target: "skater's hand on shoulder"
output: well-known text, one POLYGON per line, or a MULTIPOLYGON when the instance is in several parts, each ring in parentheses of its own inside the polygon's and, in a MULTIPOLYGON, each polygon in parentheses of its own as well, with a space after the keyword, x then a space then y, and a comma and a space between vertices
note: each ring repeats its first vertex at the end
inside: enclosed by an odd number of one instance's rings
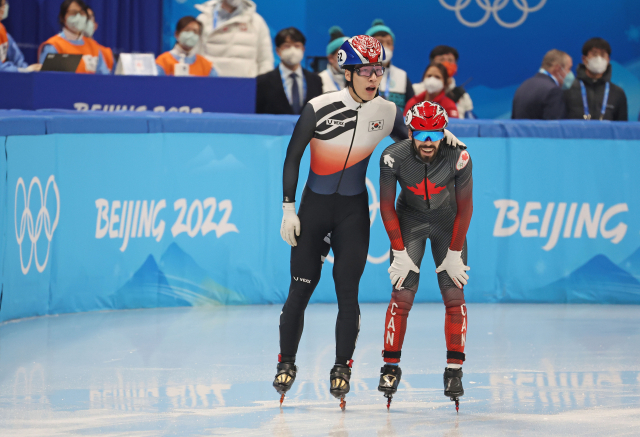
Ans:
POLYGON ((391 283, 395 288, 399 290, 403 288, 402 286, 406 278, 410 271, 414 271, 416 274, 420 272, 419 268, 413 262, 407 252, 406 248, 400 251, 393 250, 393 254, 394 258, 392 263, 388 270, 390 277, 391 283))
POLYGON ((453 251, 449 248, 447 254, 442 264, 436 268, 436 273, 446 271, 456 286, 461 289, 466 285, 469 278, 466 272, 471 268, 465 265, 462 259, 462 251, 453 251))
POLYGON ((280 233, 283 240, 292 246, 296 246, 297 242, 295 237, 300 235, 300 221, 296 213, 295 206, 295 202, 285 203, 283 205, 283 216, 280 233))
POLYGON ((461 147, 466 149, 466 145, 461 141, 447 129, 444 129, 444 135, 447 143, 454 147, 461 147))

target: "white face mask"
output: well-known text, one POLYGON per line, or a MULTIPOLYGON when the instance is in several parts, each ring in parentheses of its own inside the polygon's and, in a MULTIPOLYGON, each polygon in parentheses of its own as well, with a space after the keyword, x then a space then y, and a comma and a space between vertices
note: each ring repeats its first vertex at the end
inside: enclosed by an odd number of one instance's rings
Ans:
POLYGON ((385 51, 386 57, 385 62, 390 62, 393 56, 393 50, 385 47, 385 51))
POLYGON ((443 81, 435 77, 427 77, 423 82, 423 84, 425 88, 429 94, 433 94, 441 91, 444 87, 443 81))
POLYGON ((597 56, 589 59, 586 66, 592 73, 596 74, 600 74, 604 73, 607 69, 608 65, 608 61, 601 56, 597 56))
POLYGON ((68 17, 66 21, 66 25, 70 30, 74 32, 79 33, 83 32, 86 27, 87 23, 87 17, 79 13, 78 14, 68 17))
POLYGON ((185 31, 180 34, 178 38, 178 42, 184 47, 190 50, 198 44, 199 40, 199 35, 192 31, 185 31))
POLYGON ((294 47, 289 47, 281 52, 280 59, 287 65, 293 66, 299 64, 302 60, 304 56, 304 51, 298 48, 294 47))
POLYGON ((3 20, 4 20, 8 17, 9 9, 9 5, 7 2, 4 7, 4 11, 1 18, 0 17, 0 21, 3 20))
POLYGON ((83 32, 86 37, 92 38, 95 32, 95 24, 94 20, 91 20, 87 21, 86 26, 83 32))

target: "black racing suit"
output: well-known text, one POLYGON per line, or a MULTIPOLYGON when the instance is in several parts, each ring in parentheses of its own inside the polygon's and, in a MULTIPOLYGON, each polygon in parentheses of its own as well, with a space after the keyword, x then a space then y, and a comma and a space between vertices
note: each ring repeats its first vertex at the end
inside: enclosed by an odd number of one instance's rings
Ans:
MULTIPOLYGON (((399 251, 405 249, 415 265, 420 267, 425 250, 427 240, 431 240, 431 249, 435 266, 439 266, 445 258, 449 249, 461 252, 463 263, 467 262, 466 234, 470 223, 473 208, 472 195, 473 184, 471 158, 465 147, 451 147, 444 138, 440 144, 436 157, 432 163, 425 163, 417 155, 411 140, 405 140, 389 146, 382 154, 380 164, 381 215, 393 249, 399 251), (397 184, 401 185, 401 193, 394 208, 397 184)), ((406 329, 407 318, 417 291, 420 274, 410 271, 402 285, 402 290, 393 290, 385 322, 384 347, 383 355, 386 362, 398 363, 406 329)), ((438 274, 438 282, 446 309, 445 330, 447 349, 447 359, 449 363, 461 364, 464 360, 464 348, 466 337, 466 309, 463 290, 457 287, 445 270, 438 274)))
POLYGON ((378 97, 362 105, 354 100, 347 89, 314 98, 306 105, 297 123, 287 150, 283 173, 284 202, 294 202, 300 161, 308 143, 311 147, 311 167, 298 212, 302 228, 296 244, 291 250, 291 282, 288 296, 280 318, 281 362, 294 362, 303 328, 304 312, 312 294, 320 279, 323 255, 328 251, 326 236, 331 233, 330 243, 335 255, 333 272, 339 309, 336 325, 336 363, 346 364, 353 354, 359 330, 360 314, 358 302, 358 287, 367 259, 370 229, 368 196, 365 183, 367 166, 371 154, 379 142, 394 131, 397 137, 406 138, 407 134, 395 104, 378 97))

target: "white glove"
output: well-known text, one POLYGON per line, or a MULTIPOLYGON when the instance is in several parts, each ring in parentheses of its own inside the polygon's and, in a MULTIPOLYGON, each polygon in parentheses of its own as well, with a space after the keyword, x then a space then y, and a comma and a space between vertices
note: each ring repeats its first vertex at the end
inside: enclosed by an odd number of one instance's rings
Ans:
POLYGON ((462 142, 455 136, 449 131, 446 129, 444 129, 444 136, 446 140, 447 143, 454 147, 458 147, 459 146, 465 148, 466 148, 466 145, 462 142))
POLYGON ((300 220, 296 214, 295 205, 295 201, 290 203, 283 203, 283 216, 280 233, 283 240, 292 246, 296 246, 297 244, 295 237, 300 235, 300 220))
POLYGON ((402 285, 408 274, 411 271, 418 273, 420 272, 419 268, 415 265, 409 256, 405 247, 402 251, 393 250, 393 254, 394 258, 392 263, 388 270, 391 282, 394 287, 399 290, 402 289, 402 285))
POLYGON ((469 277, 466 273, 466 271, 470 270, 470 267, 464 265, 461 257, 462 253, 461 251, 453 251, 448 249, 447 255, 441 265, 436 270, 436 274, 446 270, 448 274, 458 288, 462 289, 462 285, 466 285, 469 277))

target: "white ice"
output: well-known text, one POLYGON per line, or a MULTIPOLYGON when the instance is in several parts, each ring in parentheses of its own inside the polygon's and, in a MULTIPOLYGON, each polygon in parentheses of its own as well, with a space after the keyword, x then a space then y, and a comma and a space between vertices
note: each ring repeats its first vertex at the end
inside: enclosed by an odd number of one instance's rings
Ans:
POLYGON ((445 365, 444 308, 441 304, 417 304, 410 313, 402 361, 403 379, 388 413, 385 400, 377 390, 386 304, 362 304, 362 329, 354 358, 352 387, 344 413, 328 392, 328 377, 334 356, 335 305, 310 305, 298 355, 299 375, 281 410, 272 384, 278 353, 278 322, 281 306, 183 308, 90 313, 30 319, 0 324, 0 436, 60 436, 64 435, 135 436, 179 435, 298 436, 398 436, 421 435, 456 436, 640 435, 640 306, 468 304, 467 361, 463 365, 465 393, 457 415, 453 403, 443 395, 442 373, 445 365))

